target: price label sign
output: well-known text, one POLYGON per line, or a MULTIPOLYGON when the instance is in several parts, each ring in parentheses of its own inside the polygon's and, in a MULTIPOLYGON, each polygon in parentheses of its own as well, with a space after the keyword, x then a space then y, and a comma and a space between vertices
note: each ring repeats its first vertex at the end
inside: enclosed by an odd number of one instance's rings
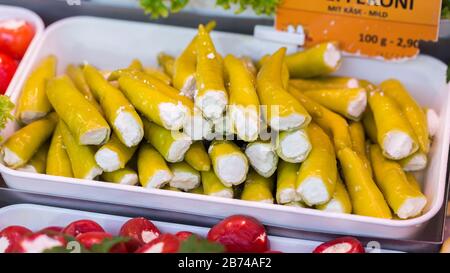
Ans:
POLYGON ((343 50, 352 54, 375 57, 380 57, 391 60, 414 57, 419 53, 419 41, 437 41, 438 37, 441 8, 441 0, 283 0, 277 11, 276 26, 277 30, 286 30, 291 25, 302 25, 307 35, 306 45, 309 46, 326 41, 339 41, 343 50))

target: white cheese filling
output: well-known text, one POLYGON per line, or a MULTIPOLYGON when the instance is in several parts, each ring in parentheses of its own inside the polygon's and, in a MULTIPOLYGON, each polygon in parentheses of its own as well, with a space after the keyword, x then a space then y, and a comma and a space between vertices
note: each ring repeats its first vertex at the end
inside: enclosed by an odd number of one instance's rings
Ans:
POLYGON ((212 196, 226 198, 232 199, 233 197, 233 191, 230 189, 226 189, 216 192, 210 194, 210 196, 212 196))
POLYGON ((428 129, 430 137, 434 137, 437 133, 439 129, 440 119, 437 113, 432 109, 427 109, 426 116, 427 114, 427 121, 428 129))
POLYGON ((245 152, 250 163, 257 173, 265 177, 270 177, 276 171, 278 162, 278 157, 276 153, 273 148, 272 144, 268 143, 253 143, 255 144, 248 145, 245 152))
POLYGON ((152 246, 143 252, 146 253, 162 253, 163 251, 164 246, 164 242, 160 242, 152 246))
POLYGON ((18 155, 7 147, 3 147, 3 159, 5 163, 9 166, 14 166, 21 165, 23 161, 18 155))
POLYGON ((278 192, 278 197, 277 199, 280 204, 284 204, 294 202, 296 197, 296 191, 293 189, 289 188, 285 188, 278 192))
POLYGON ((228 102, 227 94, 222 91, 209 90, 202 96, 197 96, 195 100, 195 105, 201 110, 203 114, 206 118, 211 120, 215 120, 221 117, 223 113, 228 102))
POLYGON ((297 191, 301 195, 302 199, 306 204, 310 206, 323 204, 329 201, 331 197, 329 194, 324 182, 323 182, 321 178, 315 177, 309 177, 302 181, 297 191))
POLYGON ((187 191, 197 188, 200 184, 201 182, 200 175, 189 172, 177 171, 173 171, 173 176, 169 183, 171 187, 177 188, 182 190, 187 191))
POLYGON ((403 166, 403 170, 408 172, 413 171, 419 171, 424 170, 427 166, 427 162, 428 160, 426 155, 421 153, 416 153, 418 154, 414 154, 410 160, 409 160, 405 166, 403 166))
POLYGON ((193 100, 197 88, 196 87, 196 80, 194 75, 191 75, 186 79, 184 84, 180 91, 180 94, 189 98, 193 100))
POLYGON ((367 94, 364 90, 358 94, 358 96, 349 103, 347 111, 350 116, 356 119, 359 119, 362 115, 366 109, 367 105, 367 94))
POLYGON ((28 164, 24 166, 16 169, 19 171, 31 173, 38 173, 38 172, 34 166, 28 164))
POLYGON ((119 132, 123 139, 124 143, 127 147, 132 147, 138 145, 142 139, 144 135, 144 131, 142 125, 137 122, 131 114, 127 112, 121 111, 117 116, 114 122, 114 126, 119 132))
POLYGON ((341 243, 331 246, 323 251, 323 253, 347 253, 352 249, 352 245, 348 243, 341 243))
POLYGON ((270 124, 271 128, 277 131, 285 131, 298 128, 302 126, 305 122, 306 120, 305 116, 297 114, 292 114, 286 117, 274 117, 270 120, 270 124))
POLYGON ((87 132, 80 137, 80 143, 83 145, 100 145, 104 143, 105 141, 109 136, 109 130, 106 128, 98 128, 100 129, 95 129, 87 132))
POLYGON ((192 141, 187 137, 178 137, 172 144, 168 152, 168 161, 172 163, 179 162, 183 160, 186 153, 190 147, 192 143, 192 141))
POLYGON ((341 202, 335 199, 332 199, 326 204, 322 210, 324 211, 338 213, 343 213, 345 212, 341 202))
POLYGON ((240 155, 223 155, 216 159, 216 174, 222 182, 227 186, 238 185, 244 182, 248 172, 249 167, 246 158, 240 155))
POLYGON ((21 245, 22 247, 25 251, 25 253, 41 253, 45 250, 64 245, 61 242, 48 236, 43 234, 37 237, 33 240, 32 241, 28 240, 24 240, 21 245))
POLYGON ((280 157, 284 160, 291 163, 300 163, 304 161, 308 156, 312 148, 309 139, 307 135, 304 131, 300 130, 291 132, 279 141, 278 146, 277 152, 280 157))
POLYGON ((186 120, 186 122, 183 127, 183 132, 187 134, 192 140, 201 140, 208 137, 212 134, 213 128, 213 123, 210 121, 204 118, 201 112, 198 108, 195 107, 194 111, 194 115, 190 115, 186 120))
POLYGON ((0 236, 0 253, 5 253, 6 249, 10 246, 10 242, 7 237, 2 236, 1 238, 0 236))
POLYGON ((83 179, 92 180, 103 173, 103 170, 102 169, 97 167, 93 167, 85 176, 83 179))
POLYGON ((188 110, 181 103, 177 104, 169 103, 160 103, 158 106, 160 118, 165 128, 169 130, 180 130, 185 123, 188 116, 188 110))
POLYGON ((29 124, 33 122, 46 116, 48 114, 43 112, 29 111, 25 111, 20 114, 21 118, 21 121, 26 124, 29 124))
POLYGON ((335 69, 339 66, 341 62, 342 56, 341 52, 339 51, 333 43, 329 43, 327 46, 327 48, 324 55, 324 61, 327 66, 333 69, 335 69))
POLYGON ((239 138, 247 142, 251 142, 255 141, 258 137, 260 129, 259 128, 259 115, 257 111, 253 108, 246 108, 242 106, 237 105, 233 105, 231 108, 231 115, 232 123, 237 134, 239 138))
POLYGON ((352 78, 348 80, 347 84, 347 88, 358 88, 360 87, 360 83, 358 79, 352 78))
POLYGON ((423 210, 427 203, 427 199, 423 197, 416 197, 414 198, 408 198, 402 205, 398 210, 397 215, 402 219, 407 219, 409 218, 418 216, 423 210))
POLYGON ((169 172, 165 170, 159 170, 150 178, 145 187, 148 188, 158 188, 158 189, 163 187, 172 179, 173 175, 169 172))
POLYGON ((136 174, 125 174, 120 181, 120 184, 125 185, 135 185, 139 182, 138 177, 136 174))
POLYGON ((152 231, 148 231, 144 230, 143 232, 142 230, 141 237, 144 242, 144 243, 148 243, 157 238, 158 238, 158 234, 157 234, 152 231))
POLYGON ((413 151, 414 146, 412 138, 407 134, 403 132, 399 131, 392 131, 387 133, 383 141, 383 150, 391 159, 398 160, 405 158, 410 155, 413 151))
POLYGON ((119 155, 114 151, 109 149, 110 148, 104 148, 98 150, 95 155, 95 159, 97 163, 104 171, 108 172, 112 172, 120 169, 122 164, 121 164, 119 155))

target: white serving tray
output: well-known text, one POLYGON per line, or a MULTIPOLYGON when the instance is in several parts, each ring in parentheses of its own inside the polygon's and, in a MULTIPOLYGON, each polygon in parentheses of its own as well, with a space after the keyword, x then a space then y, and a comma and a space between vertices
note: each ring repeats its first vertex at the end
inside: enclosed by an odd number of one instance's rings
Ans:
MULTIPOLYGON (((396 78, 402 81, 422 105, 435 109, 441 115, 441 125, 431 150, 430 166, 424 175, 424 190, 429 202, 422 217, 404 221, 379 219, 368 217, 330 213, 321 211, 214 197, 154 189, 146 189, 139 187, 19 172, 0 164, 0 170, 8 186, 17 189, 79 199, 157 209, 221 218, 238 213, 255 216, 265 224, 291 229, 386 238, 403 239, 411 238, 423 229, 428 221, 433 218, 442 206, 445 193, 446 174, 449 144, 450 122, 450 92, 445 80, 446 65, 433 58, 420 55, 417 59, 405 62, 391 63, 354 57, 346 57, 343 65, 338 74, 362 78, 378 83, 389 78, 396 78)), ((48 54, 54 54, 59 58, 58 71, 62 74, 67 64, 87 61, 103 69, 114 69, 127 66, 131 59, 138 58, 147 64, 156 64, 156 56, 161 50, 171 54, 179 54, 195 34, 197 30, 185 28, 90 17, 74 17, 57 22, 48 27, 28 62, 20 71, 20 77, 10 89, 11 100, 16 101, 26 78, 40 60, 48 54)), ((218 32, 213 32, 212 36, 221 54, 231 53, 250 56, 256 59, 279 48, 282 45, 256 39, 250 36, 218 32)), ((4 132, 5 137, 9 136, 18 126, 11 123, 4 132)))
MULTIPOLYGON (((17 71, 21 71, 23 69, 22 66, 26 66, 28 62, 26 61, 30 55, 37 42, 41 37, 44 31, 44 24, 41 18, 35 13, 27 9, 19 7, 3 5, 0 5, 0 20, 7 19, 21 19, 25 20, 33 25, 35 29, 35 35, 26 52, 17 70, 17 71)), ((9 88, 15 85, 19 77, 17 72, 10 83, 7 93, 10 93, 9 88)))
MULTIPOLYGON (((33 231, 37 231, 50 226, 59 226, 63 227, 74 221, 86 219, 95 221, 103 227, 105 231, 113 235, 118 235, 121 227, 130 218, 103 214, 45 206, 28 204, 21 204, 4 207, 0 209, 0 230, 8 226, 15 225, 21 225, 33 231)), ((321 242, 287 238, 275 236, 269 236, 271 250, 281 251, 284 253, 311 253, 321 242)), ((169 233, 174 234, 180 231, 190 231, 206 238, 209 228, 156 221, 152 221, 162 233, 169 233)), ((367 252, 376 253, 394 253, 395 251, 376 249, 367 249, 367 252)))

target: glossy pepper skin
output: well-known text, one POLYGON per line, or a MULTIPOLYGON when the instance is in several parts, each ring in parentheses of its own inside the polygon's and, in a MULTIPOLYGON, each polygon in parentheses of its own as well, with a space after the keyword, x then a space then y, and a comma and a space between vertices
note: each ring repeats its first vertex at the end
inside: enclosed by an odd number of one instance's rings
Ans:
POLYGON ((307 110, 311 115, 314 121, 324 130, 329 134, 333 135, 333 140, 336 152, 344 148, 352 148, 352 142, 348 127, 348 123, 344 118, 337 114, 327 109, 321 105, 304 95, 301 91, 290 85, 289 92, 298 100, 304 105, 307 110))
POLYGON ((111 126, 118 139, 128 147, 133 147, 139 144, 143 137, 143 127, 142 120, 132 104, 128 100, 121 91, 110 84, 97 69, 90 65, 85 65, 83 71, 85 77, 88 84, 94 95, 101 105, 107 120, 111 126), (118 119, 122 114, 125 114, 134 121, 135 127, 126 127, 126 130, 118 119), (127 138, 127 135, 131 133, 136 136, 135 139, 127 138))
POLYGON ((367 94, 365 88, 346 88, 342 89, 327 89, 309 90, 303 91, 307 96, 331 110, 349 119, 357 121, 361 119, 361 117, 365 110, 367 105, 367 94))
POLYGON ((322 244, 317 247, 313 252, 314 253, 341 253, 346 254, 344 253, 350 254, 365 253, 365 250, 363 246, 360 241, 355 238, 351 237, 342 237, 322 244))
POLYGON ((210 171, 205 171, 201 172, 201 174, 203 189, 205 195, 216 196, 227 198, 233 198, 233 188, 231 187, 226 187, 220 180, 216 175, 213 170, 208 170, 210 171))
POLYGON ((146 140, 162 155, 167 162, 174 163, 183 161, 186 153, 192 144, 192 142, 188 136, 183 133, 176 132, 170 131, 154 123, 150 122, 146 120, 143 120, 144 124, 145 136, 146 140), (184 142, 186 145, 185 150, 179 151, 179 154, 173 155, 171 152, 172 146, 178 142, 184 142))
POLYGON ((158 64, 162 67, 164 72, 170 77, 173 78, 175 61, 175 58, 172 56, 163 52, 162 52, 160 53, 159 53, 157 58, 158 60, 158 64))
POLYGON ((348 214, 352 213, 352 206, 350 197, 344 184, 340 177, 338 176, 336 187, 334 194, 332 198, 328 203, 321 205, 316 206, 316 209, 332 212, 339 213, 344 213, 348 214))
POLYGON ((92 92, 89 86, 83 73, 83 69, 79 66, 78 66, 71 64, 67 66, 66 70, 66 74, 72 81, 75 86, 85 97, 85 98, 93 104, 101 114, 103 114, 103 110, 102 108, 97 101, 92 92))
POLYGON ((195 169, 198 171, 209 171, 211 168, 211 161, 202 141, 198 141, 193 143, 187 152, 185 156, 185 161, 195 169))
POLYGON ((405 116, 396 102, 391 98, 381 92, 371 92, 369 99, 370 107, 374 115, 374 118, 378 134, 377 136, 378 142, 383 150, 383 154, 387 157, 394 160, 400 160, 416 152, 419 148, 417 138, 408 120, 405 116), (387 142, 388 136, 393 133, 401 133, 410 140, 411 144, 410 150, 405 154, 394 155, 392 151, 388 150, 387 142))
POLYGON ((365 134, 364 129, 364 127, 361 122, 354 122, 350 123, 349 128, 350 135, 352 139, 352 149, 360 156, 368 170, 372 173, 372 170, 370 162, 368 158, 367 151, 365 134))
POLYGON ((20 121, 26 124, 43 117, 51 111, 52 107, 46 93, 46 85, 47 81, 54 77, 56 73, 56 66, 57 60, 55 56, 51 55, 42 60, 34 71, 30 75, 26 81, 22 90, 17 107, 17 116, 20 121))
MULTIPOLYGON (((283 62, 282 67, 281 73, 281 77, 282 83, 284 88, 287 88, 289 84, 290 80, 289 68, 287 66, 286 62, 283 62)), ((264 63, 270 59, 270 55, 264 55, 258 63, 259 69, 264 65, 264 63)))
POLYGON ((55 128, 58 121, 58 117, 56 113, 52 113, 45 118, 35 121, 15 132, 4 144, 2 148, 3 154, 6 155, 7 151, 16 155, 18 160, 9 161, 6 156, 4 159, 7 165, 13 168, 17 168, 26 164, 38 150, 51 136, 55 128))
POLYGON ((293 79, 289 81, 290 84, 299 89, 303 91, 306 90, 315 90, 332 89, 355 88, 363 87, 360 82, 360 81, 354 78, 344 77, 333 77, 327 76, 329 77, 322 77, 311 79, 293 79))
POLYGON ((293 202, 300 201, 301 198, 296 192, 295 186, 297 178, 299 167, 300 169, 300 164, 289 163, 281 160, 278 164, 277 178, 276 189, 276 199, 278 204, 285 204, 293 202))
POLYGON ((180 130, 186 121, 188 113, 188 109, 182 105, 179 105, 178 101, 168 95, 158 91, 159 90, 146 84, 141 81, 129 76, 123 76, 118 79, 120 88, 127 98, 134 106, 139 111, 148 119, 169 130, 180 130), (177 119, 171 120, 166 119, 163 111, 168 111, 161 107, 164 105, 170 108, 172 113, 176 110, 178 117, 177 119))
POLYGON ((417 190, 417 186, 412 186, 405 173, 397 162, 388 159, 383 156, 380 147, 376 144, 370 146, 370 156, 377 184, 384 195, 391 209, 402 219, 414 217, 421 213, 427 202, 427 200, 420 190, 417 190), (416 209, 411 211, 408 204, 414 200, 416 209))
MULTIPOLYGON (((180 90, 180 94, 189 98, 192 99, 194 98, 194 91, 196 88, 196 82, 195 78, 197 62, 197 51, 196 47, 197 45, 198 35, 196 35, 180 55, 176 59, 173 65, 173 84, 176 89, 180 90)), ((216 24, 213 20, 204 27, 208 33, 214 29, 216 24)))
POLYGON ((307 127, 311 120, 311 117, 305 109, 301 102, 297 100, 290 94, 286 90, 283 86, 281 75, 283 60, 287 48, 281 48, 266 61, 260 70, 257 77, 257 89, 261 104, 267 106, 267 120, 269 125, 274 129, 278 131, 297 129, 307 127), (289 118, 293 119, 293 122, 286 122, 289 118))
POLYGON ((252 170, 247 176, 241 196, 241 200, 252 201, 257 202, 270 203, 270 204, 274 203, 274 198, 272 193, 274 188, 274 178, 267 178, 263 177, 256 172, 252 170))
POLYGON ((46 168, 47 157, 49 148, 49 146, 48 142, 43 144, 29 161, 26 165, 16 170, 18 170, 28 172, 43 174, 45 174, 46 168))
POLYGON ((225 246, 227 252, 236 253, 262 253, 270 249, 269 241, 264 226, 252 217, 240 215, 237 215, 226 218, 217 224, 208 232, 207 239, 221 244, 225 246))
POLYGON ((337 70, 342 62, 342 57, 340 53, 336 43, 332 42, 327 42, 315 46, 304 51, 295 53, 286 57, 285 60, 289 69, 292 78, 310 78, 322 76, 325 76, 337 70), (333 58, 335 60, 327 60, 327 57, 330 53, 334 55, 333 58))
POLYGON ((194 99, 196 105, 202 112, 205 117, 211 120, 217 119, 221 117, 228 102, 228 95, 225 86, 223 71, 223 61, 216 50, 213 42, 209 34, 203 25, 199 25, 199 29, 196 44, 197 64, 195 77, 198 91, 194 99))
POLYGON ((146 143, 141 146, 138 153, 138 167, 139 179, 142 186, 146 188, 160 188, 167 184, 173 177, 172 173, 164 159, 159 152, 155 150, 151 145, 146 143), (154 180, 159 177, 158 181, 154 180))
POLYGON ((63 138, 61 131, 61 125, 58 123, 53 134, 47 157, 46 173, 49 175, 69 177, 73 177, 72 166, 66 150, 63 138))
POLYGON ((229 79, 229 86, 228 88, 230 100, 231 121, 238 136, 243 140, 248 142, 252 142, 256 140, 260 131, 260 105, 258 96, 256 90, 255 81, 256 81, 255 77, 248 69, 246 65, 242 60, 237 58, 232 55, 227 55, 224 60, 225 69, 229 79))
POLYGON ((104 118, 98 111, 96 107, 91 104, 76 88, 67 76, 62 76, 53 79, 48 82, 46 90, 47 96, 55 110, 68 127, 76 140, 81 145, 98 145, 108 142, 111 130, 107 122, 104 118), (96 137, 91 137, 92 133, 95 133, 96 137))
POLYGON ((352 201, 353 213, 364 216, 368 216, 387 219, 391 219, 392 215, 390 209, 385 200, 384 197, 374 181, 369 171, 365 166, 358 154, 349 148, 345 148, 337 152, 338 158, 341 164, 345 182, 347 189, 352 201))
POLYGON ((405 88, 400 81, 396 80, 387 80, 380 85, 382 92, 393 99, 400 106, 402 111, 411 125, 414 132, 417 137, 420 148, 426 155, 429 152, 430 146, 430 139, 428 131, 427 120, 425 113, 421 107, 405 88))
POLYGON ((113 172, 104 172, 101 176, 102 180, 104 181, 113 183, 118 184, 131 185, 135 185, 139 183, 139 180, 137 172, 134 169, 127 167, 120 169, 113 172))
POLYGON ((97 165, 95 159, 95 153, 92 147, 78 144, 76 140, 70 131, 67 125, 62 121, 60 121, 61 132, 66 149, 68 155, 71 163, 73 173, 75 178, 84 179, 93 179, 99 175, 103 172, 101 168, 97 165))
POLYGON ((312 145, 312 149, 310 154, 300 167, 298 174, 296 185, 296 189, 306 204, 310 205, 318 205, 326 203, 331 199, 336 188, 337 176, 338 175, 335 151, 331 141, 324 131, 316 124, 312 123, 307 129, 308 135, 312 145), (328 194, 327 200, 318 201, 314 201, 309 200, 309 196, 312 196, 306 191, 305 182, 313 178, 319 179, 328 194))

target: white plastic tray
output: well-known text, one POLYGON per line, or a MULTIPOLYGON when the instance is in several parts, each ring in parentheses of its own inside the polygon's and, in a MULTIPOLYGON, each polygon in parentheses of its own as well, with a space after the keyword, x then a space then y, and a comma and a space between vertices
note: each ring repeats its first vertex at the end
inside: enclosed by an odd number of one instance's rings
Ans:
MULTIPOLYGON (((100 224, 105 230, 113 235, 117 235, 121 227, 129 218, 89 212, 44 206, 27 204, 22 204, 5 207, 0 209, 0 230, 11 225, 21 225, 30 229, 34 232, 50 226, 59 226, 63 227, 74 221, 78 220, 87 219, 92 220, 100 224)), ((274 236, 269 236, 270 245, 272 250, 281 251, 285 253, 311 253, 321 242, 303 240, 286 238, 274 236)), ((201 236, 205 237, 210 229, 202 227, 170 223, 166 222, 152 221, 163 233, 175 233, 181 231, 189 231, 197 234, 201 236)), ((368 251, 387 253, 396 251, 382 250, 368 250, 368 251)))
MULTIPOLYGON (((19 7, 3 5, 0 5, 0 20, 7 19, 21 19, 25 20, 33 25, 35 29, 35 35, 26 52, 19 66, 17 71, 21 71, 23 66, 26 66, 27 61, 26 61, 31 54, 31 52, 42 35, 44 30, 44 24, 41 18, 35 13, 27 9, 19 7)), ((18 80, 18 73, 16 73, 10 83, 9 87, 16 85, 16 81, 18 80)), ((10 92, 8 88, 7 93, 10 92)))
MULTIPOLYGON (((8 186, 12 188, 48 194, 88 200, 181 212, 191 214, 221 218, 238 213, 251 215, 261 220, 264 224, 292 229, 399 239, 411 238, 420 231, 431 218, 436 215, 443 203, 445 187, 450 125, 449 108, 450 103, 449 90, 445 80, 446 66, 437 60, 426 56, 420 56, 415 60, 399 63, 387 63, 380 61, 351 57, 347 57, 339 74, 359 77, 378 83, 392 77, 401 80, 421 104, 435 109, 441 115, 441 126, 432 147, 430 165, 425 175, 424 190, 429 202, 422 217, 404 221, 379 219, 367 217, 331 213, 314 210, 228 199, 153 189, 145 189, 138 187, 18 172, 1 165, 0 170, 8 186)), ((125 66, 134 58, 140 58, 144 63, 156 64, 156 56, 161 51, 177 55, 193 37, 197 30, 184 28, 89 17, 72 17, 58 22, 48 27, 28 62, 20 71, 20 78, 10 90, 12 100, 17 100, 26 77, 43 57, 49 54, 54 54, 59 58, 58 71, 63 72, 67 64, 86 61, 105 69, 114 69, 125 66)), ((259 58, 265 54, 274 52, 281 45, 259 40, 249 36, 217 32, 213 32, 213 38, 220 52, 224 54, 231 53, 259 58)), ((17 125, 11 124, 4 133, 6 137, 14 131, 17 125)))

